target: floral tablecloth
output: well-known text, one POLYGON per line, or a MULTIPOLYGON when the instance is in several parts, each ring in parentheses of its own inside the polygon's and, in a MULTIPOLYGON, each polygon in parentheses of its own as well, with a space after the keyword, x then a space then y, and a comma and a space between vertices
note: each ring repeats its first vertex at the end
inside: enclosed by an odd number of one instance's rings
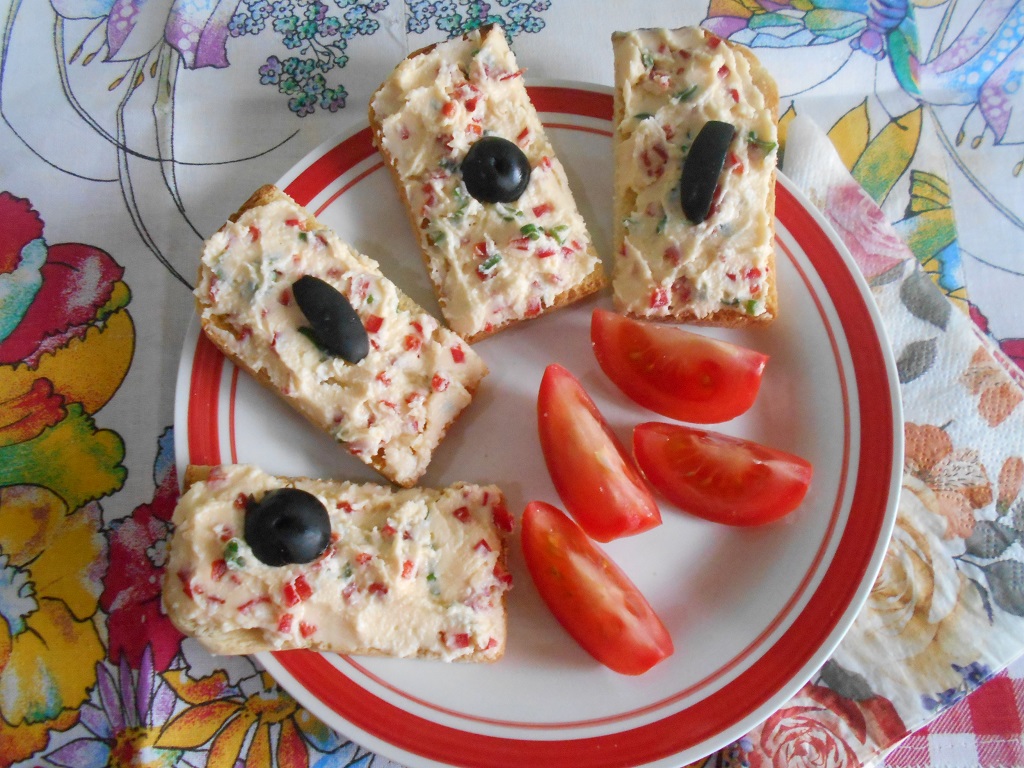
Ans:
POLYGON ((0 766, 383 766, 389 763, 318 722, 247 658, 214 658, 176 632, 160 610, 159 591, 178 483, 175 470, 173 412, 176 368, 192 308, 190 289, 200 244, 253 189, 280 176, 321 141, 364 122, 369 94, 407 52, 489 21, 504 23, 528 78, 612 83, 610 32, 634 27, 697 24, 753 47, 780 83, 783 136, 793 129, 784 166, 848 241, 888 321, 907 411, 904 489, 895 537, 868 605, 837 653, 793 700, 746 737, 702 765, 1021 766, 1022 665, 1007 667, 1024 649, 1024 412, 1019 365, 1024 358, 1024 97, 1024 3, 1019 0, 710 0, 706 2, 517 0, 12 0, 4 4, 0 67, 0 610, 0 766))

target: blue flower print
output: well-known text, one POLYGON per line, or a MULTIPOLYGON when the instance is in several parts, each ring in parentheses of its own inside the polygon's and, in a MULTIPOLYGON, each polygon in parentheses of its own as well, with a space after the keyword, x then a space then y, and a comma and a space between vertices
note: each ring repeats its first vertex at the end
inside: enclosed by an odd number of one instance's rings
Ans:
POLYGON ((355 26, 359 34, 367 36, 372 35, 380 27, 379 22, 373 19, 368 18, 358 22, 355 26))
POLYGON ((484 25, 494 23, 502 25, 509 40, 522 32, 535 33, 545 28, 545 21, 538 15, 551 7, 551 0, 498 0, 498 9, 508 9, 497 13, 491 13, 492 3, 475 0, 437 0, 433 3, 422 0, 407 0, 406 26, 408 31, 416 34, 427 32, 432 26, 453 38, 484 25))
POLYGON ((254 20, 261 21, 265 20, 270 16, 271 8, 269 0, 251 0, 246 4, 250 15, 254 20))
POLYGON ((366 18, 367 18, 367 9, 362 6, 353 6, 344 13, 345 20, 351 24, 354 24, 366 18))
POLYGON ((453 14, 449 16, 438 18, 436 21, 436 25, 439 30, 449 33, 453 37, 462 33, 462 17, 458 14, 453 14))
POLYGON ((531 9, 528 3, 520 3, 508 9, 508 18, 517 21, 522 21, 525 16, 530 13, 531 9))
POLYGON ((274 0, 269 13, 276 19, 281 19, 293 15, 291 0, 274 0))
POLYGON ((316 107, 316 100, 307 94, 303 93, 289 100, 289 108, 299 117, 304 117, 314 112, 316 107))
POLYGON ((266 63, 259 68, 260 80, 261 84, 279 84, 282 72, 282 68, 280 60, 276 56, 272 56, 267 59, 266 63))
POLYGON ((546 23, 542 18, 534 16, 526 18, 523 22, 523 31, 530 33, 536 33, 541 31, 545 27, 546 23))
POLYGON ((346 103, 347 91, 340 85, 337 89, 326 89, 321 96, 320 101, 320 107, 334 113, 340 109, 344 108, 346 103))
POLYGON ((318 28, 318 31, 320 35, 327 37, 335 36, 339 34, 342 24, 340 20, 334 17, 330 17, 322 21, 318 28))
POLYGON ((328 6, 322 2, 315 0, 307 6, 304 14, 306 18, 319 24, 327 18, 328 6))
MULTIPOLYGON (((329 82, 326 76, 345 67, 349 61, 347 50, 348 41, 359 35, 370 36, 380 30, 380 23, 374 16, 388 8, 390 0, 241 0, 238 16, 273 20, 269 26, 279 35, 283 46, 294 53, 283 60, 271 55, 259 69, 260 84, 277 86, 280 93, 289 96, 288 107, 297 116, 304 117, 314 113, 317 107, 334 113, 345 106, 348 93, 342 84, 329 82)), ((238 18, 238 28, 242 34, 246 28, 244 19, 238 18)), ((423 13, 429 13, 430 2, 423 3, 423 13)), ((425 30, 429 25, 429 19, 425 19, 425 30)))

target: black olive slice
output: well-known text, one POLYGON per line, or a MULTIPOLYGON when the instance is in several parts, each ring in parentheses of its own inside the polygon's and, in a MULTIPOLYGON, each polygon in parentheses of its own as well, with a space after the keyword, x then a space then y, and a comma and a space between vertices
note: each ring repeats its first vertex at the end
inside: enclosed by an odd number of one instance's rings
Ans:
POLYGON ((529 183, 531 168, 528 158, 516 144, 501 137, 489 136, 480 139, 471 146, 460 167, 467 190, 472 197, 484 203, 513 202, 521 197, 529 183))
POLYGON ((682 210, 687 219, 693 223, 705 222, 709 215, 715 191, 735 132, 734 125, 719 121, 709 121, 701 129, 691 146, 683 165, 680 187, 682 210))
POLYGON ((250 501, 246 508, 244 528, 244 538, 256 557, 262 562, 271 566, 308 563, 314 560, 324 552, 330 542, 331 526, 326 508, 314 495, 302 490, 291 488, 280 488, 268 492, 258 502, 250 501))
POLYGON ((369 341, 367 333, 359 317, 345 296, 328 283, 312 275, 305 275, 293 284, 293 293, 297 304, 309 323, 316 341, 322 349, 351 363, 357 363, 367 355, 369 350, 369 341))

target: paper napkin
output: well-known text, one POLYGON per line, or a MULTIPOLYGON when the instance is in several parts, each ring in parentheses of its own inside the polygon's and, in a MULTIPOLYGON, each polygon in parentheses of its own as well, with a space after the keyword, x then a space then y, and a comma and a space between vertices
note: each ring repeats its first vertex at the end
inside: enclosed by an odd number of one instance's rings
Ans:
POLYGON ((802 690, 769 719, 721 756, 733 764, 778 765, 874 765, 904 736, 926 724, 1024 652, 1024 408, 1024 376, 935 285, 881 211, 847 171, 827 136, 809 118, 797 117, 788 129, 784 171, 833 225, 869 283, 897 361, 905 423, 906 455, 897 524, 879 575, 865 605, 834 655, 802 690))

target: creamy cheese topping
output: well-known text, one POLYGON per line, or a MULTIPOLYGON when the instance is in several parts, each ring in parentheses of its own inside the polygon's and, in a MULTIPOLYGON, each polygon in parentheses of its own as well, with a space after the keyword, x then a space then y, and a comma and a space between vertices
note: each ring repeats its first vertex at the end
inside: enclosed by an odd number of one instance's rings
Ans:
POLYGON ((772 247, 772 212, 768 210, 768 197, 776 162, 777 133, 772 111, 762 91, 751 83, 750 62, 712 34, 696 27, 675 30, 649 29, 615 34, 613 42, 621 120, 616 127, 615 170, 621 237, 612 284, 618 305, 635 314, 666 318, 687 311, 701 318, 731 306, 754 317, 765 312, 772 247), (705 123, 715 120, 731 123, 736 131, 708 219, 694 225, 682 213, 679 184, 688 148, 705 123))
POLYGON ((506 641, 506 622, 502 596, 512 583, 502 557, 502 529, 511 529, 512 521, 498 487, 458 484, 443 490, 412 489, 396 491, 380 486, 307 480, 283 481, 250 465, 216 466, 207 481, 195 483, 180 500, 173 517, 175 526, 166 578, 176 586, 163 592, 165 601, 174 601, 176 617, 194 628, 197 639, 243 629, 273 649, 309 646, 346 653, 372 652, 405 657, 429 654, 449 660, 481 652, 488 657, 500 656, 506 641), (305 565, 268 566, 257 559, 244 538, 245 504, 279 487, 295 487, 313 494, 325 505, 331 520, 332 542, 318 559, 305 565))
POLYGON ((240 357, 265 374, 286 397, 311 403, 336 438, 361 460, 386 464, 389 479, 409 485, 423 473, 447 426, 471 400, 471 390, 486 373, 485 363, 466 343, 409 300, 400 308, 398 288, 381 274, 375 261, 353 250, 327 228, 308 229, 306 211, 289 200, 280 200, 247 211, 234 223, 229 223, 207 242, 202 258, 206 268, 195 293, 205 305, 202 316, 213 321, 206 329, 240 357), (366 327, 370 341, 370 353, 356 365, 326 354, 306 334, 309 325, 293 298, 291 285, 303 275, 313 275, 331 284, 348 299, 366 327))
POLYGON ((508 321, 534 316, 553 304, 556 297, 583 281, 598 267, 598 259, 590 253, 590 237, 573 199, 564 170, 555 155, 525 88, 520 70, 500 28, 495 27, 483 38, 478 31, 435 47, 431 52, 404 60, 373 99, 372 108, 383 126, 383 149, 392 157, 419 228, 419 235, 445 316, 452 328, 465 337, 488 331, 508 321), (517 144, 528 157, 532 170, 527 191, 514 203, 482 203, 469 195, 458 169, 469 148, 480 136, 499 136, 517 144))

